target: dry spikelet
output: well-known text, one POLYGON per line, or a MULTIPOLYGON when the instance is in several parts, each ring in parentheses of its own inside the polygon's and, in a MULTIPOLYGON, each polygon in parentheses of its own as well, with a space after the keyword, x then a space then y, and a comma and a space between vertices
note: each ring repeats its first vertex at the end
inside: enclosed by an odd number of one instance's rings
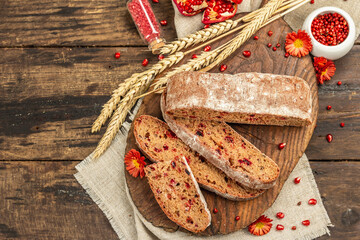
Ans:
POLYGON ((104 125, 107 120, 113 113, 119 103, 124 95, 132 88, 134 84, 138 82, 141 77, 147 76, 150 80, 154 79, 157 75, 173 65, 178 63, 184 56, 183 52, 178 52, 174 54, 167 57, 160 61, 156 64, 151 67, 150 69, 143 72, 134 74, 129 78, 119 85, 119 89, 114 90, 110 100, 104 105, 100 115, 98 117, 93 124, 91 131, 95 132, 99 131, 102 125, 104 125))

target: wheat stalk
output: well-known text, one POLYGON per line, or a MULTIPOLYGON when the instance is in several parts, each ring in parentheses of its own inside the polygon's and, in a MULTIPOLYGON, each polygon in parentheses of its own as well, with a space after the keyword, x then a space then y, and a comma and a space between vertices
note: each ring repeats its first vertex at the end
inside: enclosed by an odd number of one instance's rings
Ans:
MULTIPOLYGON (((215 24, 208 28, 200 30, 192 34, 190 34, 183 38, 176 40, 164 45, 160 50, 160 54, 171 54, 173 53, 200 43, 205 42, 219 36, 223 36, 223 34, 235 28, 236 28, 236 31, 241 29, 243 26, 236 27, 241 21, 246 22, 250 21, 259 14, 262 8, 260 8, 236 20, 227 20, 223 22, 215 24)), ((281 3, 279 10, 278 8, 274 13, 278 13, 290 7, 295 5, 300 2, 305 0, 288 0, 281 3)))
MULTIPOLYGON (((169 72, 156 83, 154 89, 158 89, 166 84, 168 78, 177 73, 184 71, 199 70, 216 62, 220 59, 224 60, 227 57, 238 48, 255 32, 264 24, 275 11, 282 4, 284 0, 270 0, 258 13, 250 23, 242 30, 240 34, 230 41, 210 52, 204 52, 195 59, 190 59, 187 63, 180 66, 169 72), (240 43, 236 41, 243 41, 240 43)), ((154 78, 161 70, 150 69, 136 76, 137 79, 135 83, 122 99, 116 103, 117 107, 112 117, 104 135, 100 141, 94 153, 94 158, 96 158, 106 151, 119 130, 125 119, 128 112, 135 103, 137 97, 145 92, 154 78)), ((161 65, 162 71, 168 67, 168 65, 161 65)), ((180 54, 182 60, 184 53, 181 52, 177 52, 176 54, 180 54)))
POLYGON ((113 113, 122 98, 134 85, 136 83, 145 76, 147 79, 152 80, 159 74, 169 67, 173 66, 173 65, 178 63, 184 57, 184 53, 178 52, 174 54, 167 57, 160 61, 156 64, 152 66, 152 68, 141 73, 134 74, 129 78, 119 85, 118 89, 114 91, 109 101, 104 105, 100 115, 98 117, 93 124, 91 131, 95 132, 99 131, 102 125, 104 125, 107 120, 113 113))

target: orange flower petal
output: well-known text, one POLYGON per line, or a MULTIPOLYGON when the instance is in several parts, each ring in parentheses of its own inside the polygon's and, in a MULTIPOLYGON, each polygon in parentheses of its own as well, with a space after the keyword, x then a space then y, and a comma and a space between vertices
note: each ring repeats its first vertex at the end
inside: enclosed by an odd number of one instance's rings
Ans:
POLYGON ((140 175, 141 179, 142 178, 145 176, 144 167, 146 165, 144 157, 140 155, 140 153, 134 149, 131 149, 125 156, 124 160, 126 167, 126 169, 129 173, 131 175, 134 177, 138 177, 140 175))
POLYGON ((314 60, 314 67, 316 72, 316 76, 318 81, 318 84, 323 84, 325 80, 326 81, 330 80, 332 76, 334 76, 336 69, 334 62, 323 57, 315 57, 314 60))
POLYGON ((285 48, 286 52, 293 56, 300 57, 298 58, 308 55, 312 49, 312 45, 310 36, 303 30, 299 29, 297 34, 296 32, 288 33, 286 37, 285 48))
POLYGON ((272 223, 271 223, 273 220, 269 218, 264 215, 262 215, 254 222, 248 226, 248 230, 251 234, 255 235, 260 236, 267 234, 271 229, 272 225, 272 223))

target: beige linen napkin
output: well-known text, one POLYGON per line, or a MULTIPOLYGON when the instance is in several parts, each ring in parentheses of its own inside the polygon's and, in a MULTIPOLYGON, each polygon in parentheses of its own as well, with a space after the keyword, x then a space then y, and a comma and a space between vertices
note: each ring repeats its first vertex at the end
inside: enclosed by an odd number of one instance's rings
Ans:
MULTIPOLYGON (((302 25, 306 17, 313 11, 321 7, 328 6, 333 6, 338 7, 346 11, 353 19, 356 25, 357 31, 357 35, 359 34, 360 26, 360 0, 349 0, 345 1, 341 0, 315 0, 315 4, 306 4, 292 12, 284 17, 285 20, 289 25, 292 29, 297 30, 302 27, 302 25)), ((200 14, 191 17, 180 14, 173 2, 174 10, 175 14, 174 19, 175 26, 178 38, 181 38, 200 29, 204 27, 204 25, 201 21, 202 15, 200 14)), ((244 12, 250 12, 258 8, 263 0, 244 0, 238 7, 237 13, 244 12)))
MULTIPOLYGON (((269 240, 288 239, 310 239, 318 237, 329 232, 328 226, 331 226, 331 222, 324 207, 313 175, 308 160, 305 155, 300 159, 298 164, 290 175, 274 204, 264 214, 273 219, 273 228, 268 234, 261 237, 254 236, 248 233, 246 229, 226 235, 220 235, 209 237, 200 237, 192 235, 179 231, 173 233, 169 233, 160 228, 155 227, 149 222, 145 220, 135 207, 129 195, 124 176, 124 165, 123 160, 125 153, 127 134, 130 127, 130 123, 126 122, 108 150, 98 159, 93 161, 91 155, 76 166, 77 172, 75 176, 79 183, 85 188, 87 192, 108 218, 112 226, 120 239, 125 239, 130 240, 137 239, 141 240, 152 239, 186 240, 205 239, 218 240, 249 239, 265 239, 269 240), (282 220, 277 220, 275 216, 278 211, 284 212, 286 217, 282 220), (317 205, 313 206, 308 205, 307 202, 310 198, 314 198, 318 200, 317 205), (275 231, 276 224, 281 224, 285 226, 285 230, 281 231, 275 231), (301 183, 296 186, 293 182, 294 177, 302 177, 301 183), (307 219, 311 221, 310 226, 306 227, 301 224, 302 221, 307 219), (297 230, 291 230, 291 226, 296 226, 297 230), (301 206, 297 206, 298 201, 302 202, 301 206)), ((134 110, 135 113, 142 102, 140 100, 134 110)), ((131 122, 134 116, 134 112, 129 118, 131 122)))

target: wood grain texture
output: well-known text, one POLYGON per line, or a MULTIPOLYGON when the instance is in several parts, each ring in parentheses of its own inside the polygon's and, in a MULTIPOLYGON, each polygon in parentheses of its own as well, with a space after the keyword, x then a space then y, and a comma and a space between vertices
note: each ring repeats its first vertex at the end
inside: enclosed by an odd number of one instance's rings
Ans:
MULTIPOLYGON (((65 161, 61 162, 25 162, 17 161, 10 162, 0 161, 0 187, 1 191, 0 206, 0 239, 85 239, 118 239, 116 234, 112 229, 108 220, 98 207, 86 193, 84 189, 78 184, 73 175, 75 172, 75 166, 78 162, 65 161)), ((129 215, 129 220, 133 217, 129 215)))
MULTIPOLYGON (((140 38, 133 22, 127 10, 125 0, 88 1, 78 0, 34 0, 30 1, 12 0, 3 0, 0 4, 0 46, 4 47, 23 46, 122 46, 147 46, 140 38)), ((161 0, 159 4, 153 4, 150 0, 156 16, 160 19, 166 19, 168 23, 167 27, 162 27, 165 31, 164 37, 169 40, 175 38, 175 30, 173 22, 173 10, 171 5, 171 1, 161 0)))
POLYGON ((334 78, 319 87, 319 116, 317 126, 315 130, 306 152, 309 159, 319 159, 337 160, 346 159, 359 159, 360 139, 360 73, 360 65, 359 61, 360 57, 360 45, 355 45, 346 57, 334 62, 337 69, 334 78), (326 134, 332 134, 334 139, 330 144, 326 140, 326 134), (345 128, 339 127, 340 122, 345 122, 345 128), (328 105, 333 106, 330 111, 326 109, 328 105), (342 85, 338 86, 337 82, 342 81, 342 85))
MULTIPOLYGON (((302 58, 284 58, 284 50, 274 51, 266 46, 269 41, 276 45, 277 42, 283 43, 286 35, 286 32, 291 30, 283 20, 278 20, 258 32, 259 40, 250 40, 243 45, 239 50, 223 63, 229 65, 225 73, 258 72, 291 75, 295 75, 304 79, 309 83, 311 90, 313 108, 312 119, 315 122, 310 126, 301 128, 291 127, 260 126, 232 124, 232 127, 251 142, 263 152, 274 160, 280 166, 280 175, 276 185, 272 188, 256 199, 243 202, 236 202, 227 200, 207 191, 203 191, 205 198, 210 209, 217 208, 220 214, 212 215, 212 223, 205 231, 200 234, 204 235, 227 234, 243 228, 255 220, 268 208, 272 205, 281 189, 283 184, 305 150, 310 139, 316 122, 318 106, 317 89, 315 74, 310 56, 302 58), (249 50, 253 53, 249 59, 245 59, 242 55, 243 50, 249 50), (287 147, 281 151, 278 148, 278 144, 282 142, 287 142, 287 147), (272 29, 279 29, 269 38, 267 32, 272 29), (241 217, 239 221, 233 221, 237 215, 241 217)), ((156 201, 145 179, 141 180, 135 179, 126 172, 126 177, 132 199, 142 215, 154 225, 169 228, 176 231, 177 227, 172 228, 173 224, 161 210, 159 206, 156 206, 156 201)), ((146 97, 138 112, 137 116, 145 114, 161 118, 161 113, 159 105, 159 94, 154 94, 146 97)), ((127 151, 133 148, 138 149, 135 143, 132 128, 128 138, 127 147, 127 151)), ((211 72, 220 72, 217 68, 211 72)), ((215 48, 216 44, 211 45, 215 48)))
MULTIPOLYGON (((81 240, 118 239, 116 235, 106 218, 98 207, 88 196, 72 175, 76 172, 74 168, 78 161, 1 161, 0 166, 0 187, 1 191, 0 206, 0 216, 7 216, 0 219, 0 239, 19 239, 23 240, 38 239, 68 240, 73 239, 81 240)), ((335 227, 330 229, 331 237, 325 236, 319 239, 344 239, 348 240, 357 239, 359 231, 360 193, 356 179, 360 170, 360 162, 324 162, 318 161, 311 164, 323 201, 331 220, 335 227), (341 182, 338 181, 341 175, 341 182)))
POLYGON ((141 71, 145 68, 140 64, 145 57, 149 58, 150 63, 157 62, 157 58, 144 48, 55 48, 47 49, 29 48, 27 49, 0 49, 0 159, 8 160, 21 159, 49 159, 53 160, 70 159, 83 159, 94 150, 103 132, 96 134, 90 134, 91 125, 101 110, 102 105, 108 100, 111 93, 124 79, 136 71, 141 71), (120 59, 113 58, 115 51, 120 51, 122 55, 120 59))

